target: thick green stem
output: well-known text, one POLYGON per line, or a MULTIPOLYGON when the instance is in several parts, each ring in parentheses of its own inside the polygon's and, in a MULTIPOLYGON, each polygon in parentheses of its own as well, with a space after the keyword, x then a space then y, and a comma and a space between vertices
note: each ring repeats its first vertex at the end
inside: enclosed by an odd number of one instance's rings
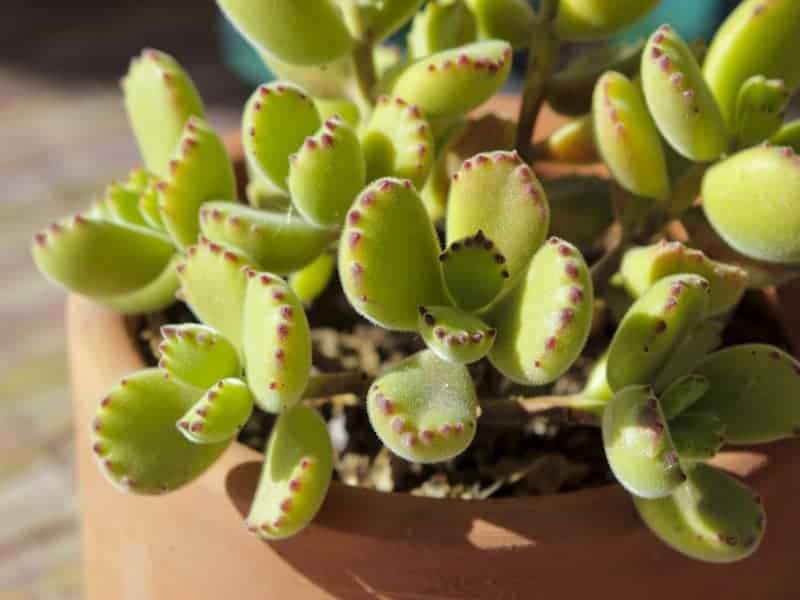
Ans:
POLYGON ((531 29, 527 70, 518 122, 516 145, 517 150, 524 159, 529 162, 533 159, 532 138, 534 129, 546 92, 550 79, 558 61, 559 51, 559 39, 555 32, 554 22, 558 12, 559 0, 542 0, 539 13, 531 29))

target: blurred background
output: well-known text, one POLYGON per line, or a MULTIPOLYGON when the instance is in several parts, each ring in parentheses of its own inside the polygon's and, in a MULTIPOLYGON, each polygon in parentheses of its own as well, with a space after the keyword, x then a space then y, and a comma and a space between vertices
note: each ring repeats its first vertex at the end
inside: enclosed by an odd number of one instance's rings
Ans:
MULTIPOLYGON (((77 524, 78 504, 73 477, 73 439, 62 314, 64 294, 39 277, 30 259, 29 244, 33 232, 58 217, 78 211, 100 194, 107 183, 137 165, 137 153, 127 125, 117 84, 131 57, 147 45, 172 53, 189 69, 206 101, 213 125, 222 132, 236 127, 242 105, 253 85, 269 77, 251 52, 220 19, 213 0, 138 0, 134 2, 87 0, 1 0, 0 5, 0 295, 0 600, 69 600, 81 598, 80 548, 77 524)), ((664 0, 655 13, 621 38, 634 39, 664 22, 672 22, 688 38, 707 37, 734 3, 729 0, 664 0)))

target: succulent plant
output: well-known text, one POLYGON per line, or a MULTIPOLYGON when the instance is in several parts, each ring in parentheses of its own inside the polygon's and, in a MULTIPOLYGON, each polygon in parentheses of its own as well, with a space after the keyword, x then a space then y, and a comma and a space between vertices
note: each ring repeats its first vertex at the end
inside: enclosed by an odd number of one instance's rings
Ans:
POLYGON ((700 560, 729 563, 753 553, 764 533, 765 513, 751 490, 707 463, 726 445, 766 443, 800 433, 800 363, 772 345, 750 344, 722 348, 722 332, 746 290, 787 282, 800 273, 800 123, 782 123, 788 99, 800 83, 798 64, 787 56, 800 28, 800 4, 793 0, 744 0, 703 54, 665 24, 646 41, 626 46, 595 44, 558 70, 559 41, 606 39, 656 6, 655 0, 542 0, 536 12, 524 0, 320 0, 316 2, 217 0, 222 10, 282 80, 258 86, 243 109, 242 143, 250 178, 244 205, 225 146, 205 119, 203 104, 189 76, 173 57, 151 49, 134 59, 121 87, 144 165, 110 187, 87 211, 54 223, 34 237, 33 254, 40 271, 57 283, 123 313, 159 312, 180 297, 200 322, 164 326, 158 366, 122 378, 100 402, 90 432, 99 467, 113 484, 132 493, 160 494, 186 485, 211 467, 256 410, 276 415, 247 526, 264 540, 282 539, 305 529, 323 504, 337 457, 325 422, 315 405, 334 392, 359 394, 376 436, 390 451, 409 462, 447 462, 468 448, 497 399, 479 398, 470 364, 481 362, 525 395, 550 392, 581 356, 590 338, 605 345, 579 395, 530 398, 527 407, 561 407, 600 427, 610 470, 627 490, 644 522, 671 548, 700 560), (319 373, 313 365, 311 327, 306 312, 335 283, 352 311, 377 327, 416 334, 427 348, 389 365, 370 383, 359 373, 319 373), (500 90, 510 74, 513 48, 528 51, 529 63, 517 120, 469 114, 500 90), (611 176, 541 177, 540 160, 574 163, 604 162, 611 176), (534 144, 530 134, 544 101, 567 117, 550 137, 534 144), (411 20, 406 58, 380 43, 411 20))

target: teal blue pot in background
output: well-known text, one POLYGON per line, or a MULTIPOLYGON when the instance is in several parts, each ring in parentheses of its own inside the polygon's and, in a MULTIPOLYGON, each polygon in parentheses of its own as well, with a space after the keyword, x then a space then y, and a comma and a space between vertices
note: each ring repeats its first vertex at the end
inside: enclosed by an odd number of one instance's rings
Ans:
MULTIPOLYGON (((630 42, 649 35, 655 28, 665 23, 669 23, 678 30, 685 39, 692 40, 699 38, 709 40, 720 23, 736 3, 729 0, 662 0, 659 6, 647 16, 614 39, 619 42, 630 42)), ((248 83, 256 85, 273 79, 272 75, 262 62, 257 54, 225 19, 220 17, 221 42, 224 60, 227 65, 248 83)), ((405 31, 393 37, 393 43, 400 45, 404 43, 405 31)))

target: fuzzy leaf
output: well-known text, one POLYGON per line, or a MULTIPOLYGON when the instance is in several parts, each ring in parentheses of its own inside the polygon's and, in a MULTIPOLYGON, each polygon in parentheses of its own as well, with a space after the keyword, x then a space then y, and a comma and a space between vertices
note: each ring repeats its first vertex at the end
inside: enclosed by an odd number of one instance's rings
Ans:
POLYGON ((166 229, 159 208, 159 194, 158 187, 161 180, 154 177, 138 197, 137 206, 138 210, 146 224, 151 228, 166 233, 166 229))
POLYGON ((616 0, 612 2, 605 0, 561 0, 556 25, 558 34, 564 39, 572 41, 583 41, 601 39, 609 37, 613 34, 640 19, 658 4, 660 0, 616 0))
POLYGON ((355 129, 337 117, 333 117, 327 120, 315 136, 307 138, 299 150, 290 157, 290 168, 288 184, 293 204, 306 219, 318 226, 340 225, 357 194, 362 190, 366 181, 366 164, 355 129))
POLYGON ((35 235, 33 247, 34 261, 41 272, 51 280, 60 284, 79 294, 94 297, 113 296, 131 293, 149 284, 159 276, 174 255, 174 246, 161 235, 146 229, 77 215, 53 224, 35 235))
POLYGON ((105 194, 101 202, 105 203, 111 220, 123 224, 133 225, 139 227, 149 227, 149 225, 140 212, 138 206, 139 202, 140 192, 122 182, 114 182, 106 189, 105 194))
POLYGON ((539 148, 543 150, 543 159, 569 163, 591 163, 600 161, 595 141, 594 119, 591 113, 569 121, 554 131, 539 148))
POLYGON ((179 247, 184 248, 196 243, 199 232, 199 209, 204 202, 211 200, 236 200, 236 183, 233 167, 221 140, 205 122, 193 118, 188 121, 174 158, 170 163, 169 173, 163 181, 158 184, 159 196, 159 211, 167 231, 179 247))
POLYGON ((355 5, 357 26, 353 28, 361 30, 363 36, 376 43, 382 41, 400 28, 417 12, 424 0, 339 0, 341 5, 355 5))
POLYGON ((478 28, 481 39, 500 39, 508 41, 514 48, 523 48, 528 45, 534 21, 536 16, 530 4, 525 0, 467 0, 467 3, 477 19, 478 28))
POLYGON ((730 15, 716 33, 703 63, 703 73, 716 99, 727 122, 732 124, 738 94, 745 81, 755 75, 762 75, 768 78, 782 79, 788 88, 793 90, 800 82, 800 63, 794 58, 797 36, 797 25, 800 20, 800 4, 794 0, 744 0, 730 15))
POLYGON ((605 452, 614 476, 630 493, 642 498, 660 498, 671 494, 686 478, 673 442, 667 422, 658 400, 649 386, 628 386, 616 393, 606 406, 603 413, 602 432, 605 452))
POLYGON ((147 48, 140 56, 132 61, 128 72, 121 83, 124 94, 127 114, 145 164, 149 170, 159 176, 166 176, 169 162, 183 134, 184 127, 191 116, 203 118, 205 114, 203 104, 191 79, 174 58, 165 53, 147 48))
POLYGON ((697 366, 694 373, 708 378, 711 389, 692 407, 692 412, 710 413, 719 417, 726 428, 726 440, 736 444, 750 444, 767 442, 800 434, 800 364, 786 353, 774 347, 761 344, 747 344, 724 349, 709 356, 697 366))
POLYGON ((521 275, 533 255, 545 239, 549 223, 549 207, 544 190, 530 167, 524 163, 515 152, 495 152, 478 155, 465 161, 458 172, 453 175, 448 202, 447 225, 447 238, 448 244, 474 234, 481 229, 496 245, 497 249, 506 259, 506 268, 512 279, 521 275))
POLYGON ((411 63, 388 83, 388 92, 420 107, 427 118, 432 119, 462 115, 481 105, 500 89, 510 73, 512 52, 508 43, 497 41, 484 41, 444 51, 411 63))
POLYGON ((726 441, 724 435, 725 427, 717 416, 712 414, 697 413, 689 412, 680 415, 670 422, 670 432, 677 451, 682 461, 687 462, 708 460, 714 457, 726 441))
POLYGON ((184 297, 194 314, 203 322, 217 330, 241 352, 242 342, 242 313, 247 282, 245 271, 250 265, 250 260, 238 251, 220 245, 201 236, 199 243, 187 250, 187 260, 177 267, 184 297))
POLYGON ((690 374, 677 379, 670 385, 666 389, 661 396, 661 405, 664 415, 667 420, 672 420, 689 408, 707 392, 710 386, 708 379, 700 375, 690 374))
POLYGON ((278 413, 289 408, 299 400, 306 386, 311 368, 311 342, 309 326, 302 304, 285 281, 274 275, 250 270, 246 273, 249 279, 244 308, 243 346, 247 379, 259 407, 267 412, 278 413))
POLYGON ((174 377, 188 384, 202 389, 209 388, 221 379, 238 376, 242 372, 236 348, 216 330, 208 326, 197 324, 184 324, 182 325, 168 325, 161 328, 163 340, 159 347, 161 354, 159 366, 167 371, 174 377))
POLYGON ((201 210, 201 226, 204 235, 214 241, 237 248, 252 259, 255 266, 281 274, 291 273, 313 262, 336 237, 336 229, 314 227, 295 214, 254 209, 243 205, 224 202, 211 202, 205 204, 201 210))
POLYGON ((660 279, 640 298, 631 307, 620 324, 610 344, 607 371, 608 382, 613 390, 618 391, 629 385, 652 383, 675 351, 694 327, 706 314, 709 301, 710 284, 701 277, 689 274, 680 274, 660 279))
POLYGON ((709 319, 701 322, 688 332, 686 336, 661 369, 655 380, 653 386, 657 394, 660 394, 669 388, 674 382, 691 373, 700 361, 723 344, 722 333, 725 326, 723 321, 709 319))
POLYGON ((244 151, 249 164, 263 177, 282 190, 288 190, 289 156, 299 150, 305 139, 315 133, 321 126, 320 116, 314 102, 302 88, 287 82, 275 82, 259 87, 248 100, 243 115, 242 133, 244 151))
POLYGON ((349 302, 358 313, 387 329, 404 330, 417 330, 418 306, 440 305, 447 304, 440 264, 438 238, 421 200, 409 181, 387 178, 376 181, 366 188, 356 201, 348 214, 339 249, 338 267, 341 283, 349 302))
POLYGON ((539 385, 551 382, 561 376, 579 356, 588 338, 593 312, 593 290, 588 268, 579 251, 573 246, 557 238, 551 238, 535 255, 522 282, 504 299, 491 309, 487 319, 497 330, 497 336, 489 357, 492 364, 508 378, 524 384, 539 385))
POLYGON ((291 288, 304 305, 309 306, 323 293, 331 281, 336 270, 336 252, 326 250, 312 262, 302 269, 291 274, 289 281, 291 288))
POLYGON ((445 461, 463 452, 475 436, 479 411, 475 389, 469 372, 463 365, 443 360, 429 350, 420 352, 400 362, 374 382, 368 393, 367 408, 370 421, 379 438, 392 452, 411 462, 430 463, 445 461))
POLYGON ((631 193, 664 201, 669 193, 669 182, 663 146, 654 123, 647 110, 639 88, 623 75, 613 72, 609 72, 599 79, 593 97, 593 109, 595 136, 598 150, 617 181, 631 193))
POLYGON ((574 116, 583 115, 591 111, 593 93, 599 78, 608 71, 618 72, 630 78, 638 72, 644 41, 640 41, 633 44, 606 44, 594 46, 585 49, 570 60, 564 68, 553 75, 547 90, 547 102, 554 110, 562 114, 574 116))
POLYGON ((239 379, 229 378, 218 382, 201 397, 177 422, 178 429, 189 441, 199 444, 214 444, 233 439, 249 418, 253 407, 253 398, 247 385, 239 379))
POLYGON ((229 444, 230 440, 214 444, 200 445, 192 443, 179 433, 174 423, 202 396, 202 391, 180 382, 159 369, 148 369, 124 378, 110 390, 101 402, 92 425, 92 448, 104 475, 119 489, 140 494, 160 494, 177 489, 197 478, 216 461, 229 444))
POLYGON ((451 307, 441 306, 423 307, 419 308, 420 315, 419 324, 419 330, 427 346, 441 359, 462 364, 474 363, 484 357, 490 349, 497 332, 475 316, 451 307))
POLYGON ((714 563, 728 563, 744 559, 755 551, 763 537, 766 521, 764 511, 757 496, 747 487, 732 477, 711 466, 700 463, 694 466, 688 474, 689 480, 672 495, 663 499, 651 500, 633 497, 633 501, 643 521, 661 540, 675 550, 692 558, 714 563))
POLYGON ((149 283, 134 291, 122 294, 94 298, 99 302, 117 312, 124 314, 139 314, 159 311, 168 307, 176 301, 176 293, 179 287, 179 281, 176 268, 183 258, 176 253, 156 278, 149 283))
POLYGON ((800 151, 800 118, 787 123, 776 132, 770 139, 770 143, 777 146, 790 146, 796 153, 800 151))
POLYGON ((782 80, 767 79, 761 75, 755 75, 744 82, 738 94, 733 129, 736 134, 739 147, 748 147, 758 144, 776 133, 782 125, 784 118, 784 113, 790 99, 789 89, 785 86, 782 80))
POLYGON ((312 2, 298 2, 294 0, 270 0, 257 2, 252 0, 216 0, 227 18, 251 44, 261 51, 269 53, 286 62, 301 65, 312 65, 329 62, 351 51, 352 40, 341 14, 332 0, 316 0, 312 2))
POLYGON ((266 540, 274 540, 286 538, 298 532, 311 522, 323 503, 332 477, 333 467, 333 448, 325 422, 314 409, 299 404, 280 415, 273 429, 266 451, 265 460, 257 490, 246 522, 251 532, 266 540))
POLYGON ((410 59, 416 59, 476 41, 478 33, 476 19, 472 12, 463 0, 432 0, 425 5, 424 9, 415 16, 407 41, 410 59))
POLYGON ((622 261, 621 272, 626 289, 635 298, 641 297, 658 280, 666 276, 684 273, 699 274, 711 284, 711 293, 708 311, 710 316, 724 313, 736 306, 744 293, 747 283, 747 273, 738 267, 711 260, 700 251, 688 248, 679 242, 662 242, 653 245, 633 248, 626 252, 622 261))
POLYGON ((614 395, 614 393, 607 381, 606 372, 608 356, 607 350, 597 359, 590 372, 585 387, 581 392, 581 396, 604 403, 609 402, 614 395))
POLYGON ((496 248, 494 243, 483 234, 481 229, 475 235, 452 242, 440 256, 447 290, 457 306, 468 311, 478 310, 486 306, 496 298, 502 289, 509 274, 506 268, 506 259, 496 248))
POLYGON ((362 143, 367 166, 367 180, 372 181, 381 177, 392 176, 411 180, 418 188, 422 186, 432 167, 434 156, 434 141, 431 129, 418 107, 407 103, 398 97, 381 96, 373 113, 361 135, 362 143))
POLYGON ((669 144, 680 154, 696 162, 715 160, 728 150, 729 141, 726 126, 714 97, 704 79, 696 59, 690 48, 670 26, 664 25, 651 36, 644 50, 641 67, 642 84, 648 107, 659 130, 669 144))
POLYGON ((779 148, 762 146, 742 151, 712 167, 705 176, 702 189, 704 211, 714 229, 734 249, 749 257, 767 262, 793 265, 800 264, 800 158, 788 147, 779 148))

